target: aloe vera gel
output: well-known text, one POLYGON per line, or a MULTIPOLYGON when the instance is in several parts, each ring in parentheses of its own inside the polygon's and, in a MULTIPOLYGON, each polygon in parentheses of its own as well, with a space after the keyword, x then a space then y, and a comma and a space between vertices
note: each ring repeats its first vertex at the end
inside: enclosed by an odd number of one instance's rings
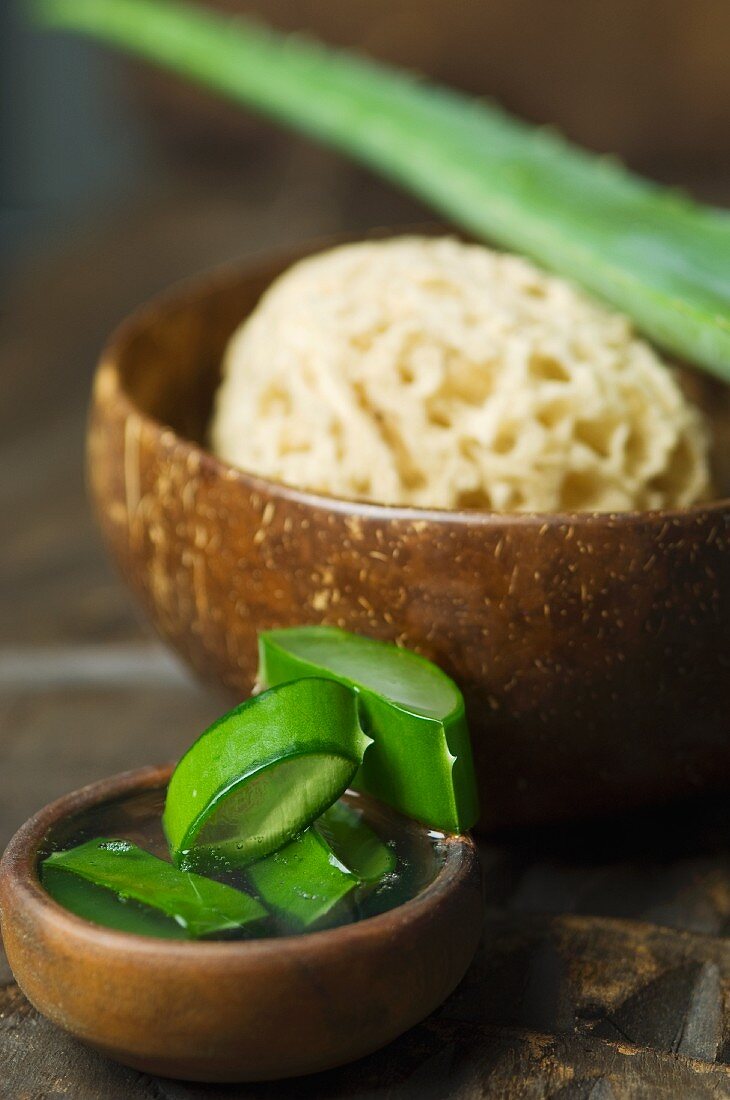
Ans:
POLYGON ((266 634, 261 640, 262 674, 277 683, 220 718, 193 743, 175 768, 166 791, 145 791, 86 811, 51 835, 39 871, 42 884, 57 901, 78 916, 119 931, 172 939, 245 939, 297 934, 354 922, 405 903, 433 881, 442 862, 448 833, 464 830, 476 817, 476 796, 463 703, 457 688, 438 668, 413 654, 325 627, 266 634), (354 784, 373 798, 349 789, 354 784))

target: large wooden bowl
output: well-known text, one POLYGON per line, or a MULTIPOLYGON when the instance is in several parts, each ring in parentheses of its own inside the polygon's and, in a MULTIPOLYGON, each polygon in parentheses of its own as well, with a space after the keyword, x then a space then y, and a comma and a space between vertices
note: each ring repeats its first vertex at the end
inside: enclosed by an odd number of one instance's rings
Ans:
POLYGON ((0 912, 4 947, 17 982, 34 1006, 52 1021, 110 1057, 147 1073, 205 1081, 267 1080, 314 1072, 339 1065, 378 1049, 432 1012, 455 988, 472 960, 483 928, 479 864, 474 843, 466 835, 447 838, 444 861, 433 882, 406 904, 358 923, 304 935, 238 942, 191 942, 164 940, 111 930, 81 919, 60 906, 42 889, 37 872, 38 857, 50 833, 70 816, 117 798, 166 785, 172 769, 151 767, 96 783, 47 806, 16 833, 0 862, 0 912))
POLYGON ((256 672, 256 630, 295 623, 328 623, 411 646, 441 664, 465 692, 475 747, 485 827, 594 815, 730 782, 730 499, 665 513, 507 515, 388 507, 326 498, 251 476, 216 459, 205 447, 206 429, 225 342, 273 277, 296 256, 243 269, 226 270, 183 284, 139 311, 118 330, 103 356, 94 389, 89 441, 90 484, 106 544, 157 629, 202 676, 225 685, 240 699, 250 691, 256 672))

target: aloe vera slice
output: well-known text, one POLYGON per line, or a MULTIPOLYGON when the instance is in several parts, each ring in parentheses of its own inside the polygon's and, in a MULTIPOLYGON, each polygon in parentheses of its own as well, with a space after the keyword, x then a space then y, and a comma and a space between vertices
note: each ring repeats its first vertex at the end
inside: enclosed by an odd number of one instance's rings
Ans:
POLYGON ((224 884, 180 870, 126 840, 99 838, 70 849, 51 854, 41 865, 41 879, 44 886, 55 899, 79 915, 116 928, 169 938, 197 938, 259 922, 267 916, 267 911, 255 898, 224 884), (146 909, 133 910, 123 903, 128 900, 142 904, 146 909), (102 890, 84 893, 80 882, 102 890), (69 880, 78 879, 76 886, 69 880))
POLYGON ((255 891, 267 907, 301 928, 307 928, 324 920, 336 905, 360 883, 360 879, 338 861, 331 848, 315 830, 310 828, 300 837, 277 852, 249 867, 248 878, 255 891))
POLYGON ((364 882, 371 883, 378 881, 395 870, 397 860, 394 852, 362 819, 361 814, 340 801, 328 809, 315 823, 313 827, 331 849, 338 860, 352 873, 364 882))
POLYGON ((180 760, 169 782, 163 821, 174 862, 180 866, 205 868, 220 860, 240 867, 271 854, 300 833, 342 794, 353 779, 370 741, 359 724, 357 697, 349 688, 325 679, 308 679, 293 683, 282 684, 240 705, 206 730, 180 760))
POLYGON ((408 816, 447 832, 462 831, 474 825, 479 811, 471 749, 462 696, 453 681, 437 666, 408 650, 346 632, 338 628, 314 626, 277 629, 259 635, 259 680, 268 686, 299 677, 328 677, 359 692, 368 731, 374 740, 352 785, 386 802, 408 816))
POLYGON ((97 36, 155 62, 335 146, 402 185, 474 233, 524 253, 600 295, 634 319, 649 338, 730 381, 730 212, 690 202, 688 198, 635 176, 614 163, 570 145, 554 134, 518 121, 489 103, 416 79, 409 74, 298 37, 281 35, 239 18, 233 20, 174 0, 36 0, 35 9, 45 23, 97 36))
POLYGON ((185 940, 191 938, 185 929, 173 919, 136 901, 123 899, 116 893, 93 883, 59 867, 41 868, 41 880, 46 891, 61 905, 76 915, 100 925, 121 931, 167 939, 185 940))

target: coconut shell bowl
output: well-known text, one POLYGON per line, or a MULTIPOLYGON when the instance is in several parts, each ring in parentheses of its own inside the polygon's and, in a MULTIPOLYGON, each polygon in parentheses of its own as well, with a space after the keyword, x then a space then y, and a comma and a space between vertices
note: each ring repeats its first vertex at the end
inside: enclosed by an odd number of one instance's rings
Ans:
POLYGON ((54 1023, 118 1061, 145 1072, 192 1080, 213 1081, 269 1080, 315 1072, 353 1060, 383 1046, 432 1012, 456 986, 472 959, 483 927, 479 863, 473 841, 465 836, 447 837, 435 876, 412 899, 391 910, 353 924, 306 934, 235 942, 165 940, 113 930, 77 917, 56 903, 39 883, 38 865, 54 835, 81 814, 93 812, 127 796, 164 788, 172 769, 150 767, 93 784, 46 807, 18 831, 0 863, 0 909, 5 950, 17 982, 34 1006, 54 1023))
MULTIPOLYGON (((500 514, 420 510, 328 498, 262 479, 221 462, 206 448, 206 433, 225 343, 274 277, 307 250, 272 261, 226 270, 182 284, 144 307, 122 325, 104 353, 94 388, 89 437, 90 486, 106 545, 160 635, 203 677, 223 685, 239 700, 250 692, 256 674, 258 629, 302 623, 327 623, 411 647, 442 665, 464 691, 475 751, 485 828, 598 815, 730 783, 730 500, 726 497, 677 511, 610 514, 500 514)), ((708 395, 719 461, 716 483, 727 491, 728 391, 718 387, 708 395)), ((699 394, 702 386, 690 370, 689 381, 699 394)))

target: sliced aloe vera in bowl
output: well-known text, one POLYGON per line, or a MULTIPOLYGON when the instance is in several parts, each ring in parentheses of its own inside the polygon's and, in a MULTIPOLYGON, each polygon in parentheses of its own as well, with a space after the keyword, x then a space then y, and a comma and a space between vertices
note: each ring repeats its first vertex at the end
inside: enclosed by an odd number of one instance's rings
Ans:
POLYGON ((53 853, 40 866, 41 881, 47 891, 61 904, 82 916, 123 930, 178 939, 175 927, 183 938, 197 938, 260 922, 268 916, 267 911, 256 899, 234 888, 199 875, 182 871, 126 840, 99 838, 70 849, 53 853), (139 909, 131 908, 123 914, 127 900, 141 905, 139 909), (84 893, 82 882, 93 889, 84 893))
POLYGON ((469 737, 462 695, 452 680, 434 664, 408 650, 331 627, 290 627, 264 632, 259 636, 259 682, 270 686, 299 677, 328 677, 355 690, 360 696, 369 734, 374 739, 352 786, 386 802, 404 814, 445 832, 460 832, 471 827, 479 817, 478 799, 469 737))
POLYGON ((285 919, 286 923, 304 929, 323 923, 337 905, 360 884, 361 880, 339 861, 327 843, 314 828, 309 828, 303 835, 275 853, 249 867, 248 877, 257 894, 267 907, 285 919))
POLYGON ((330 848, 338 861, 350 872, 366 883, 377 882, 395 870, 397 861, 395 853, 362 819, 362 814, 340 801, 327 810, 315 823, 313 827, 330 848))
POLYGON ((163 823, 173 859, 179 867, 208 869, 220 861, 241 867, 270 855, 304 830, 347 789, 356 774, 370 740, 360 725, 358 699, 352 690, 331 680, 311 678, 284 684, 251 699, 218 720, 197 739, 177 765, 168 787, 163 823))
POLYGON ((99 925, 120 931, 164 939, 187 940, 191 938, 189 934, 175 919, 134 900, 124 899, 107 888, 101 887, 71 872, 56 867, 43 871, 41 875, 44 888, 58 903, 76 915, 99 925))

